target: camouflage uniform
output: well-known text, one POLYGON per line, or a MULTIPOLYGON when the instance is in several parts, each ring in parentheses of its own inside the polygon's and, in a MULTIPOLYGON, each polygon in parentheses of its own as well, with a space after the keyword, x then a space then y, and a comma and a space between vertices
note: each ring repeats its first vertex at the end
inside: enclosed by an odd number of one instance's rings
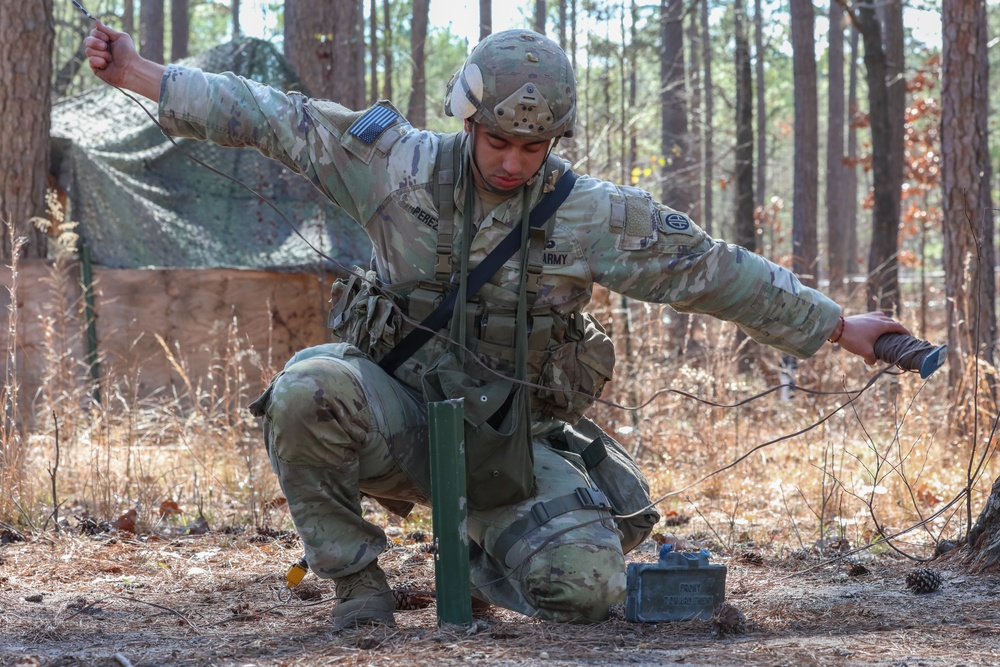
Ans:
MULTIPOLYGON (((435 278, 438 215, 432 195, 436 154, 443 135, 413 129, 388 101, 357 113, 334 103, 281 92, 240 78, 169 66, 161 84, 160 118, 170 134, 209 140, 228 146, 252 146, 303 175, 361 224, 374 243, 373 268, 381 282, 394 285, 435 278)), ((339 578, 366 567, 387 547, 384 532, 361 515, 360 493, 391 501, 428 502, 426 413, 419 390, 389 376, 354 346, 341 343, 310 348, 295 356, 271 386, 265 401, 269 453, 312 566, 320 576, 339 578)), ((587 305, 595 282, 631 297, 735 322, 755 339, 802 358, 814 354, 837 323, 841 308, 819 293, 801 285, 790 272, 749 251, 711 238, 686 216, 654 201, 646 192, 583 176, 558 211, 544 250, 544 270, 534 305, 565 316, 587 305)), ((476 546, 473 561, 474 594, 490 602, 531 615, 558 620, 602 620, 609 606, 624 599, 624 558, 618 533, 607 512, 587 508, 568 512, 528 532, 504 555, 492 553, 497 536, 536 502, 592 485, 576 457, 551 450, 544 437, 552 422, 534 425, 536 496, 522 503, 470 513, 469 533, 476 546)), ((522 206, 533 206, 543 193, 543 178, 528 183, 526 197, 514 196, 487 213, 476 198, 470 264, 475 265, 522 219, 522 206)), ((514 258, 491 281, 500 288, 518 285, 520 263, 514 258)), ((459 178, 454 200, 457 213, 463 215, 465 178, 459 178)))

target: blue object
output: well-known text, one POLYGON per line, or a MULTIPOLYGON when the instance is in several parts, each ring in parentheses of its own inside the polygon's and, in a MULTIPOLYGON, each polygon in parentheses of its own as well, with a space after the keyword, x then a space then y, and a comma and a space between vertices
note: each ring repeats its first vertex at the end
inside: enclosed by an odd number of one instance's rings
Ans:
POLYGON ((925 358, 920 367, 920 378, 925 379, 944 364, 946 360, 947 350, 947 345, 941 345, 929 353, 925 358))

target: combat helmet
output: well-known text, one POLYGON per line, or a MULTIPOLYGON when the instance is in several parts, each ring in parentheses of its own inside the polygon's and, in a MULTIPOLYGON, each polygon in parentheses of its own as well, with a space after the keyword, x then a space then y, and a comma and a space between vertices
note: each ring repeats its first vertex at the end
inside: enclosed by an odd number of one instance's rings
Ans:
POLYGON ((573 135, 576 121, 576 85, 572 66, 565 52, 553 41, 538 33, 522 29, 494 33, 484 38, 473 50, 462 67, 449 82, 445 99, 445 114, 479 123, 494 131, 527 139, 544 140, 573 135))

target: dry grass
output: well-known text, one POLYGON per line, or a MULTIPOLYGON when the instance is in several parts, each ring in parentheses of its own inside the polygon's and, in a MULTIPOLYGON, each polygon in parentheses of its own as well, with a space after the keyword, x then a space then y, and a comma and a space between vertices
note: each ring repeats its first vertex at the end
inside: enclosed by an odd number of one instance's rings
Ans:
MULTIPOLYGON (((781 356, 737 337, 735 327, 703 318, 687 321, 666 308, 632 302, 623 307, 618 296, 599 292, 594 303, 619 344, 618 381, 604 392, 608 403, 645 404, 636 411, 605 403, 595 405, 592 415, 636 454, 648 476, 663 514, 691 517, 684 529, 729 554, 748 544, 765 544, 792 551, 842 537, 859 547, 927 521, 898 542, 900 550, 925 557, 939 539, 963 536, 970 520, 961 503, 931 518, 964 489, 971 456, 983 456, 983 435, 973 436, 970 411, 963 403, 959 423, 941 372, 924 383, 914 374, 882 377, 858 397, 873 369, 828 346, 797 368, 797 385, 820 393, 769 391, 781 381, 781 356), (752 357, 750 372, 736 372, 739 355, 752 357), (807 428, 801 435, 773 442, 807 428)), ((45 321, 45 390, 32 401, 30 420, 10 410, 4 424, 5 475, 0 520, 31 530, 50 528, 57 515, 66 529, 86 517, 109 521, 134 508, 140 532, 206 518, 211 527, 290 528, 286 514, 273 513, 282 501, 260 440, 259 426, 246 410, 254 386, 274 372, 260 361, 270 355, 247 347, 236 321, 219 323, 228 343, 206 368, 191 369, 182 351, 160 341, 162 352, 180 379, 172 393, 141 397, 137 389, 142 367, 126 353, 121 366, 102 358, 103 377, 95 386, 66 315, 83 304, 61 302, 66 281, 75 279, 75 264, 65 257, 52 264, 52 308, 45 321), (258 377, 245 376, 248 359, 258 367, 258 377)), ((973 489, 971 507, 978 512, 997 470, 988 459, 973 489)), ((980 405, 980 432, 992 422, 992 403, 980 405)), ((4 396, 14 395, 17 387, 9 370, 4 396)))

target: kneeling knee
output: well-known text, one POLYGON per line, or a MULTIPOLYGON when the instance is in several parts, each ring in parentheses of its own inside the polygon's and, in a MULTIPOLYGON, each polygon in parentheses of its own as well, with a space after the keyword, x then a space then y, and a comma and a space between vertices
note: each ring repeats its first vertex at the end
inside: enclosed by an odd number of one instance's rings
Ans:
POLYGON ((624 602, 626 591, 626 582, 624 557, 620 549, 591 545, 563 545, 538 555, 537 563, 527 581, 529 599, 534 603, 539 618, 564 622, 599 622, 608 619, 611 606, 624 602))

